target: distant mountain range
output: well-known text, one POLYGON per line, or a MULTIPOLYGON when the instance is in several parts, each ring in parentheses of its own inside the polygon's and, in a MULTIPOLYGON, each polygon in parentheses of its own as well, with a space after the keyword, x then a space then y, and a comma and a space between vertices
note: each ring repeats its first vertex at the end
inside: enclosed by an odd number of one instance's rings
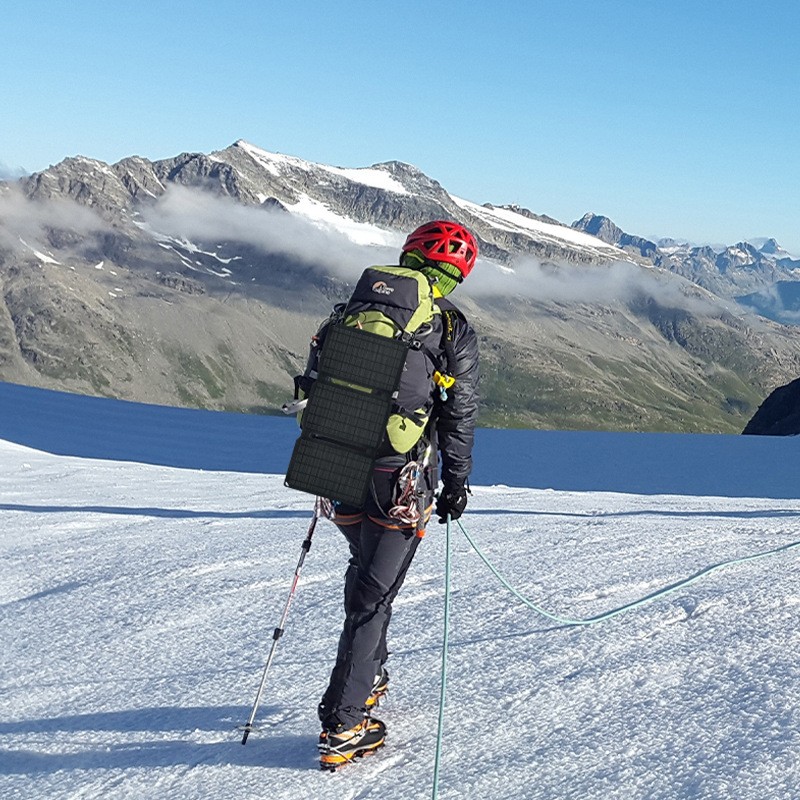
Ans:
POLYGON ((713 248, 709 246, 697 246, 666 239, 657 243, 625 233, 606 217, 589 213, 571 226, 590 234, 629 253, 641 256, 654 265, 683 276, 720 296, 737 298, 744 293, 767 289, 779 281, 800 281, 800 260, 794 259, 772 238, 760 240, 758 244, 743 241, 723 248, 713 248))
POLYGON ((740 303, 760 309, 752 297, 779 293, 780 286, 800 284, 800 265, 771 240, 715 249, 645 239, 625 233, 605 217, 589 214, 570 226, 518 206, 479 204, 453 195, 414 166, 394 161, 359 169, 339 168, 272 153, 241 141, 212 154, 188 153, 156 162, 134 156, 111 165, 85 157, 69 158, 42 172, 0 184, 0 379, 14 382, 149 402, 272 413, 290 392, 291 376, 303 365, 308 338, 334 301, 345 299, 362 268, 373 262, 394 262, 406 233, 429 218, 458 218, 474 231, 482 247, 480 264, 454 298, 473 319, 483 344, 483 424, 541 427, 730 432, 740 430, 768 392, 800 374, 800 329, 774 321, 789 310, 758 317, 740 303))

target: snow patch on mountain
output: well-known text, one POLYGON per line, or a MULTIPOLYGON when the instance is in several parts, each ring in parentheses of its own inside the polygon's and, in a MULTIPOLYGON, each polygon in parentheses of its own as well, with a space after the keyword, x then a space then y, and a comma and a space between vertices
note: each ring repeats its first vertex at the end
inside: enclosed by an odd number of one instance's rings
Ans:
POLYGON ((27 243, 25 240, 20 237, 19 240, 23 246, 29 250, 44 264, 61 265, 61 262, 57 261, 51 256, 43 253, 27 243))
POLYGON ((384 170, 376 167, 364 168, 340 168, 307 161, 296 157, 270 152, 257 147, 243 140, 239 140, 236 145, 246 152, 261 166, 276 177, 280 177, 283 171, 281 167, 288 167, 305 171, 322 171, 342 177, 354 182, 399 194, 408 195, 408 191, 403 185, 384 170))
POLYGON ((320 228, 335 233, 342 234, 355 244, 366 246, 376 246, 392 248, 399 250, 404 240, 403 236, 397 232, 384 229, 369 223, 360 222, 336 213, 323 203, 303 194, 297 202, 290 207, 291 211, 320 228))
POLYGON ((592 251, 606 256, 613 255, 619 257, 624 255, 620 249, 606 243, 595 237, 570 228, 533 219, 508 209, 494 207, 490 209, 462 198, 450 195, 453 201, 459 206, 492 226, 516 233, 523 233, 547 241, 552 241, 592 251))

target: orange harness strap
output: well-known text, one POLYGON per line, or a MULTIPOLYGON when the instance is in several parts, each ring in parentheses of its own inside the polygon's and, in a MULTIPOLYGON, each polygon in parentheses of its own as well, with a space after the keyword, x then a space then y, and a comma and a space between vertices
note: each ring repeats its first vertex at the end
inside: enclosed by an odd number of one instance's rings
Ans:
MULTIPOLYGON (((367 518, 376 524, 388 530, 404 531, 415 528, 413 525, 394 524, 385 520, 368 515, 367 518)), ((433 506, 432 504, 426 508, 424 514, 424 523, 427 524, 430 519, 433 506)), ((425 528, 423 527, 417 531, 417 536, 420 538, 424 537, 425 533, 425 528)))

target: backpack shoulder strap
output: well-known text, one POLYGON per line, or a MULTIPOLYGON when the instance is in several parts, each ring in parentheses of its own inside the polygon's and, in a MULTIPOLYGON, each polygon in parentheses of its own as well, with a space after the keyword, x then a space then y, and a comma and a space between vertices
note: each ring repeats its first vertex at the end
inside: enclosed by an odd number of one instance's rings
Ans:
POLYGON ((439 388, 441 397, 443 401, 447 399, 447 390, 455 384, 457 368, 458 366, 454 343, 456 320, 460 317, 464 319, 463 314, 451 303, 443 298, 437 298, 435 302, 439 308, 442 316, 442 334, 440 346, 445 356, 444 371, 438 369, 434 375, 434 381, 439 388))
POLYGON ((459 317, 466 322, 466 319, 461 311, 446 299, 442 298, 437 298, 436 302, 441 311, 443 323, 442 342, 442 348, 445 354, 447 362, 447 370, 448 374, 454 377, 457 367, 457 361, 455 351, 454 342, 456 321, 459 317))

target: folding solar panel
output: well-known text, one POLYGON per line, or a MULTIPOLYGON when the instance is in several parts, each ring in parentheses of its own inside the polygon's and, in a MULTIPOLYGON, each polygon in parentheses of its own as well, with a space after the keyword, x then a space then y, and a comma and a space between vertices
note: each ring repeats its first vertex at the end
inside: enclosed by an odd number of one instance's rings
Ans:
POLYGON ((347 505, 359 507, 364 504, 370 485, 374 456, 361 453, 338 444, 311 437, 302 436, 296 441, 286 478, 286 485, 297 490, 336 500, 347 505))
POLYGON ((318 376, 309 393, 308 403, 303 413, 301 437, 296 442, 285 481, 287 486, 354 506, 362 506, 366 499, 376 454, 384 438, 387 420, 392 411, 393 395, 399 384, 408 349, 401 341, 339 324, 331 326, 326 335, 318 367, 318 376))
POLYGON ((398 339, 391 338, 343 325, 334 325, 328 330, 324 343, 324 347, 319 360, 319 377, 327 376, 346 382, 366 387, 378 392, 394 392, 398 385, 408 350, 407 346, 398 339))

